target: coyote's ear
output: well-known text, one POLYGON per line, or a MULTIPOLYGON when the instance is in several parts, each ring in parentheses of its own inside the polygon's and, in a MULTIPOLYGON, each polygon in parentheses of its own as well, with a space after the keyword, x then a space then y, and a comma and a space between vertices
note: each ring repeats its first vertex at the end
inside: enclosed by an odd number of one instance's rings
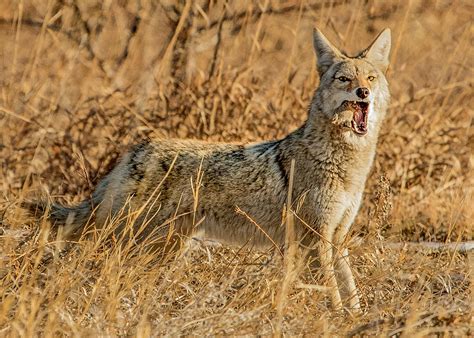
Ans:
POLYGON ((342 56, 341 52, 329 42, 329 40, 323 35, 319 29, 315 28, 313 31, 313 43, 317 58, 317 66, 320 76, 322 76, 336 60, 341 58, 342 56))
POLYGON ((389 57, 391 45, 391 32, 389 28, 387 28, 381 32, 370 46, 362 53, 366 58, 385 72, 389 65, 389 57))

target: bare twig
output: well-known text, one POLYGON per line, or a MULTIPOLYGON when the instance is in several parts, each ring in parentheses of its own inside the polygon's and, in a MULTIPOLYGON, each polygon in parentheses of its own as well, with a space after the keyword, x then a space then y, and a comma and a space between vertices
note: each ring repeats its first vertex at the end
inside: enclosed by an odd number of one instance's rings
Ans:
POLYGON ((236 213, 240 214, 244 216, 264 234, 266 238, 268 238, 270 241, 279 252, 282 257, 283 255, 283 253, 278 245, 264 229, 248 215, 245 211, 241 210, 237 205, 236 207, 236 213))
MULTIPOLYGON (((295 4, 290 4, 275 8, 270 6, 265 9, 263 9, 257 6, 250 14, 246 11, 230 14, 225 15, 222 21, 225 22, 230 21, 234 22, 239 21, 249 16, 253 21, 259 20, 263 14, 270 15, 272 14, 277 15, 281 15, 285 14, 299 10, 300 6, 295 4)), ((319 3, 313 4, 309 4, 304 6, 312 10, 318 10, 326 6, 336 6, 345 4, 349 2, 348 0, 342 1, 327 1, 319 3)), ((219 20, 215 20, 210 22, 203 26, 197 27, 197 32, 202 32, 200 31, 211 29, 219 25, 221 18, 219 20)))
POLYGON ((474 241, 469 241, 465 242, 455 242, 451 243, 431 242, 392 242, 384 243, 384 246, 393 249, 418 250, 437 250, 461 252, 466 252, 474 250, 474 241))
POLYGON ((226 6, 224 3, 224 8, 223 13, 219 20, 217 31, 217 39, 216 44, 214 48, 212 61, 209 73, 209 78, 212 78, 214 74, 217 61, 218 53, 220 48, 222 37, 222 29, 224 21, 224 19, 226 15, 226 6))
POLYGON ((84 46, 88 52, 91 59, 97 60, 98 66, 103 73, 108 79, 108 73, 105 68, 104 61, 96 55, 90 41, 92 33, 87 22, 83 17, 81 11, 76 2, 77 1, 72 1, 71 6, 80 23, 81 27, 85 34, 85 38, 81 38, 80 45, 84 46))
POLYGON ((161 61, 157 71, 154 77, 159 77, 164 69, 165 64, 172 55, 176 45, 181 32, 186 25, 186 22, 191 11, 191 1, 186 1, 186 3, 181 14, 179 21, 176 26, 172 37, 164 53, 161 61))
POLYGON ((127 58, 129 54, 130 44, 130 43, 132 39, 135 35, 141 22, 141 18, 139 14, 140 10, 138 10, 132 21, 127 38, 127 40, 124 48, 122 52, 117 59, 116 63, 119 68, 122 64, 127 58))

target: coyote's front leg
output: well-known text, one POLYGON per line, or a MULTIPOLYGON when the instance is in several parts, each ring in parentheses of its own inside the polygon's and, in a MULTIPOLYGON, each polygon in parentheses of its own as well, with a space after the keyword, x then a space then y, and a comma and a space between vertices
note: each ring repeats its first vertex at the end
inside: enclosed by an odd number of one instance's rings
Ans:
POLYGON ((321 235, 322 237, 319 242, 319 255, 321 266, 323 270, 326 281, 330 289, 330 296, 333 307, 338 310, 342 308, 342 303, 337 281, 336 277, 333 254, 334 243, 334 236, 337 226, 342 218, 338 215, 330 212, 331 217, 326 218, 325 222, 322 222, 321 231, 321 235))
POLYGON ((360 304, 358 292, 350 265, 348 250, 345 243, 346 237, 357 213, 358 207, 350 207, 345 212, 340 223, 335 232, 334 237, 334 243, 335 263, 336 275, 340 293, 344 299, 348 300, 350 308, 358 312, 360 309, 360 304))
POLYGON ((358 194, 352 198, 343 195, 340 202, 326 209, 333 212, 321 213, 326 215, 320 224, 321 237, 318 248, 320 261, 324 276, 330 289, 331 299, 334 309, 342 309, 342 300, 348 301, 350 308, 356 311, 360 310, 360 304, 357 289, 349 262, 348 251, 345 247, 345 240, 348 233, 357 213, 362 195, 358 194), (347 204, 347 200, 352 202, 347 204))

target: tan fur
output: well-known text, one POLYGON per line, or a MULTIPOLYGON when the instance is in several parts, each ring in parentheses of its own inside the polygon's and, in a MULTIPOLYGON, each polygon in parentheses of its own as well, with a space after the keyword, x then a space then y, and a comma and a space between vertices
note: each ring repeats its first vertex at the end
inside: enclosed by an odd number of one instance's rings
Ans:
POLYGON ((320 260, 329 284, 332 288, 331 297, 336 308, 342 307, 341 296, 348 300, 349 307, 356 309, 360 307, 344 241, 358 211, 367 177, 373 162, 379 130, 386 111, 389 99, 388 87, 384 74, 388 66, 388 55, 390 47, 390 32, 385 29, 370 47, 354 58, 343 55, 316 29, 314 39, 321 84, 313 96, 307 121, 297 130, 280 140, 247 145, 223 144, 181 140, 154 140, 135 146, 101 182, 90 199, 75 207, 52 206, 51 219, 58 224, 67 224, 69 234, 80 234, 90 218, 98 228, 113 218, 118 225, 115 234, 122 234, 128 222, 117 219, 126 214, 134 213, 135 219, 128 235, 139 241, 151 233, 169 239, 170 227, 178 234, 189 235, 198 231, 206 237, 240 245, 248 243, 258 246, 282 245, 286 236, 281 214, 287 198, 290 162, 295 159, 293 195, 302 205, 297 216, 305 221, 297 224, 296 233, 304 244, 318 243, 320 260), (371 90, 369 98, 368 132, 365 136, 356 135, 351 129, 352 111, 343 105, 343 101, 357 101, 356 90, 362 84, 371 90), (351 79, 350 83, 340 81, 335 78, 342 75, 351 79), (237 207, 253 219, 236 212, 237 207), (373 81, 368 81, 368 76, 375 76, 373 81), (138 228, 144 231, 137 235, 138 228))

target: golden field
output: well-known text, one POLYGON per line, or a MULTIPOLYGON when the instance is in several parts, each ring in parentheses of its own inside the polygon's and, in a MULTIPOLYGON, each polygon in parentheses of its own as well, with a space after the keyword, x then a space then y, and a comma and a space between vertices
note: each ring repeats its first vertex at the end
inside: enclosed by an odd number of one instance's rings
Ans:
POLYGON ((426 242, 452 243, 472 241, 474 234, 473 217, 474 157, 473 106, 473 5, 471 1, 335 1, 166 1, 8 0, 0 2, 0 336, 129 336, 194 335, 427 336, 473 336, 474 254, 457 250, 428 250, 422 246, 404 247, 401 242, 426 242), (96 183, 131 145, 147 137, 173 137, 235 142, 250 142, 281 137, 304 122, 311 96, 318 83, 311 34, 316 25, 336 44, 352 55, 369 44, 384 27, 392 28, 392 61, 388 74, 393 100, 379 140, 377 158, 366 188, 363 205, 352 229, 351 257, 363 307, 361 316, 332 310, 319 271, 310 271, 301 260, 291 272, 278 253, 262 252, 194 240, 176 255, 156 256, 141 252, 140 246, 112 244, 100 235, 68 245, 68 250, 60 250, 45 218, 30 218, 19 208, 22 200, 39 197, 73 204, 90 195, 96 183))

